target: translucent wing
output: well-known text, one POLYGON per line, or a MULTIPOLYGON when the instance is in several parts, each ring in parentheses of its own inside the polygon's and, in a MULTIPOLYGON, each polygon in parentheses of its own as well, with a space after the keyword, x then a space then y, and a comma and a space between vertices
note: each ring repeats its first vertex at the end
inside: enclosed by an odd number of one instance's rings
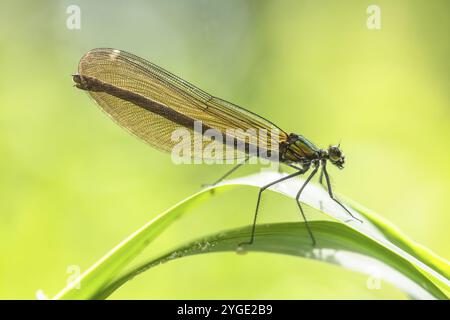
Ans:
POLYGON ((236 144, 256 143, 259 147, 263 145, 269 150, 274 152, 278 151, 278 143, 287 139, 287 134, 269 121, 247 110, 221 99, 214 97, 154 64, 129 53, 115 49, 101 48, 89 51, 80 60, 78 72, 81 79, 86 78, 92 79, 102 84, 100 89, 84 88, 105 112, 118 124, 154 147, 169 152, 175 147, 184 144, 190 151, 190 156, 194 158, 211 158, 211 154, 205 156, 204 150, 211 141, 207 139, 195 140, 194 128, 189 121, 175 121, 179 118, 201 121, 203 126, 223 135, 224 139, 220 141, 216 139, 216 143, 221 143, 225 149, 223 156, 238 158, 243 158, 246 154, 241 150, 236 150, 236 144), (137 99, 155 103, 163 111, 155 112, 136 103, 137 99), (176 134, 184 132, 189 133, 189 138, 182 139, 176 134), (268 139, 264 132, 275 134, 275 138, 268 139), (227 144, 225 137, 235 140, 234 144, 227 144), (134 98, 128 100, 126 92, 132 93, 134 98))

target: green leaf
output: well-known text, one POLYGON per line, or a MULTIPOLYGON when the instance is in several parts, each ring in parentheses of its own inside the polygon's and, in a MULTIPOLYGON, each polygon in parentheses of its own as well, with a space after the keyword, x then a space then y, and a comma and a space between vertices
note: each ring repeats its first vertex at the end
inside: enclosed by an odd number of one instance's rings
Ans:
MULTIPOLYGON (((301 199, 302 203, 321 211, 334 219, 334 221, 318 221, 310 222, 318 242, 317 247, 312 248, 310 240, 306 235, 303 223, 288 223, 259 226, 256 241, 246 250, 295 255, 338 264, 344 267, 366 273, 375 266, 382 271, 380 275, 414 298, 426 299, 430 298, 447 299, 449 295, 448 262, 442 259, 408 239, 380 217, 352 202, 353 214, 364 221, 362 224, 355 220, 350 219, 347 213, 333 201, 321 187, 311 184, 305 189, 301 199)), ((170 251, 156 259, 127 271, 123 269, 166 228, 195 205, 222 191, 240 186, 249 186, 260 187, 281 177, 279 173, 265 172, 258 174, 225 182, 217 186, 206 189, 186 199, 150 221, 123 241, 73 282, 56 295, 54 299, 83 299, 104 298, 137 274, 150 267, 173 258, 201 253, 236 250, 236 244, 247 239, 251 233, 249 228, 230 230, 195 242, 170 251), (77 289, 78 282, 81 286, 77 289)), ((275 185, 271 190, 281 193, 294 199, 304 180, 292 179, 275 185)))
POLYGON ((230 230, 198 240, 169 252, 159 257, 132 269, 114 281, 98 295, 95 299, 104 299, 128 281, 147 270, 172 260, 194 255, 218 252, 233 251, 241 254, 256 251, 290 255, 313 259, 342 266, 349 269, 367 274, 371 277, 367 282, 385 280, 395 285, 412 297, 418 299, 429 299, 434 297, 445 299, 446 297, 437 286, 405 259, 400 259, 396 254, 369 238, 340 223, 329 221, 312 221, 310 225, 317 241, 316 247, 312 247, 311 240, 303 222, 260 225, 256 228, 255 243, 245 249, 237 249, 239 243, 247 240, 251 231, 249 227, 230 230), (402 270, 402 274, 395 270, 402 270), (420 282, 423 287, 418 286, 420 282))
POLYGON ((146 247, 165 229, 191 208, 199 203, 211 197, 213 193, 203 190, 180 202, 154 218, 121 242, 108 253, 93 265, 79 277, 69 284, 60 292, 53 299, 90 299, 96 295, 121 271, 146 247))

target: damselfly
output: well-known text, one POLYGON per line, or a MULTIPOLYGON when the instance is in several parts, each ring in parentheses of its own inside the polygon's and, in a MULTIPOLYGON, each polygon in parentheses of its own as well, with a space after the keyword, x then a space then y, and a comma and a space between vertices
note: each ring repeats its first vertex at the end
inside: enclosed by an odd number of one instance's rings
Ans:
MULTIPOLYGON (((268 158, 277 161, 295 169, 296 171, 266 185, 259 190, 250 239, 240 245, 253 244, 261 196, 266 189, 278 183, 306 173, 310 169, 312 170, 296 195, 296 201, 314 246, 316 241, 307 221, 303 208, 299 200, 303 190, 321 167, 321 182, 324 175, 329 196, 352 217, 358 220, 333 194, 326 165, 328 161, 340 169, 344 168, 345 158, 339 145, 323 149, 317 147, 303 136, 284 131, 268 120, 250 111, 211 95, 156 65, 132 54, 115 49, 99 48, 87 52, 80 60, 77 74, 72 76, 77 88, 85 90, 116 123, 154 147, 170 152, 178 142, 173 139, 172 133, 181 127, 193 133, 190 142, 194 145, 195 123, 199 121, 202 123, 201 133, 220 133, 224 138, 220 143, 233 151, 232 155, 233 159, 243 159, 236 166, 215 183, 219 182, 247 161, 254 154, 250 152, 252 145, 262 146, 261 136, 257 132, 276 132, 275 142, 263 144, 268 158), (238 145, 245 146, 239 149, 238 145)), ((191 157, 201 157, 205 154, 197 154, 192 147, 191 157)), ((261 156, 260 150, 255 156, 261 156)), ((208 142, 202 141, 203 146, 208 142)))

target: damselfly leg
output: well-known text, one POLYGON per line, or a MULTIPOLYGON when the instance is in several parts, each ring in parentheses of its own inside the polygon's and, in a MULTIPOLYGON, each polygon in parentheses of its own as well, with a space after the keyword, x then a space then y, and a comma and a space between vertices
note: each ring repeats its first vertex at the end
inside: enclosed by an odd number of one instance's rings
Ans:
POLYGON ((324 172, 322 167, 321 172, 319 178, 319 183, 325 190, 326 188, 326 184, 325 184, 323 179, 324 175, 324 172))
POLYGON ((287 180, 305 173, 308 169, 308 168, 288 175, 284 177, 270 183, 264 186, 259 190, 257 202, 254 216, 250 240, 245 242, 240 243, 238 246, 241 247, 244 245, 251 245, 254 241, 255 232, 258 213, 261 199, 262 193, 270 187, 274 185, 283 181, 287 180))
POLYGON ((357 218, 335 197, 332 191, 330 180, 328 173, 326 169, 326 162, 323 162, 322 165, 322 171, 324 174, 326 180, 328 192, 331 199, 333 200, 341 207, 354 219, 360 222, 361 223, 363 223, 363 221, 357 218))
MULTIPOLYGON (((324 160, 321 165, 316 163, 314 168, 299 190, 296 196, 296 202, 298 206, 306 227, 308 233, 311 239, 313 247, 317 243, 315 238, 310 227, 302 206, 300 202, 300 197, 302 193, 307 185, 312 179, 316 174, 320 166, 321 167, 321 173, 325 177, 328 193, 331 199, 341 206, 352 218, 362 223, 362 221, 354 216, 334 195, 332 191, 330 180, 328 173, 326 169, 326 163, 324 160)), ((255 212, 252 227, 251 235, 249 241, 243 242, 239 244, 239 248, 244 245, 249 245, 253 244, 255 235, 256 224, 261 200, 262 193, 270 187, 278 183, 282 182, 300 175, 304 174, 309 168, 305 168, 298 171, 282 178, 272 182, 264 186, 259 190, 255 212)))
POLYGON ((205 187, 214 186, 221 182, 230 175, 243 165, 247 163, 250 157, 247 155, 243 162, 241 162, 236 165, 228 171, 222 176, 213 183, 211 184, 202 184, 202 187, 205 187))
POLYGON ((306 228, 309 234, 312 241, 312 245, 314 246, 316 245, 316 241, 311 230, 305 215, 303 209, 299 200, 302 192, 306 186, 314 176, 317 172, 319 166, 317 165, 305 181, 300 189, 297 194, 296 199, 297 204, 300 210, 302 216, 304 220, 306 228))

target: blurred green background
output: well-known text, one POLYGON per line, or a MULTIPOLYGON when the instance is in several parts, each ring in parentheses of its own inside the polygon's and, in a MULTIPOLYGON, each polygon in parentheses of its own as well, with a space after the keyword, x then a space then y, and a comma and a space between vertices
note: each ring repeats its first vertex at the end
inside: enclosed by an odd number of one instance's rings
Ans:
MULTIPOLYGON (((210 93, 241 105, 270 119, 287 131, 302 134, 321 146, 340 141, 347 158, 347 167, 342 171, 331 169, 335 190, 378 212, 398 226, 408 235, 445 258, 449 258, 450 188, 449 1, 195 1, 2 1, 0 15, 0 299, 20 298, 33 299, 37 288, 52 296, 65 286, 74 264, 84 270, 125 237, 160 212, 197 191, 202 183, 211 182, 227 170, 227 166, 173 166, 169 155, 152 149, 125 132, 104 115, 85 94, 72 86, 71 74, 76 72, 79 59, 88 50, 97 47, 112 47, 132 52, 173 72, 210 93), (368 30, 366 7, 375 3, 381 7, 381 30, 368 30), (77 4, 81 10, 81 30, 69 30, 66 26, 67 6, 77 4)), ((116 292, 111 298, 344 298, 407 298, 403 293, 385 282, 379 290, 368 290, 366 276, 323 263, 278 255, 225 253, 185 258, 148 271, 116 292)), ((147 256, 156 254, 184 241, 229 228, 250 224, 257 194, 255 189, 240 189, 219 196, 195 209, 148 248, 147 256)), ((280 196, 266 194, 260 222, 298 220, 296 204, 280 196)), ((258 167, 243 168, 236 176, 258 171, 258 167)), ((320 218, 319 214, 308 210, 310 218, 320 218)))

